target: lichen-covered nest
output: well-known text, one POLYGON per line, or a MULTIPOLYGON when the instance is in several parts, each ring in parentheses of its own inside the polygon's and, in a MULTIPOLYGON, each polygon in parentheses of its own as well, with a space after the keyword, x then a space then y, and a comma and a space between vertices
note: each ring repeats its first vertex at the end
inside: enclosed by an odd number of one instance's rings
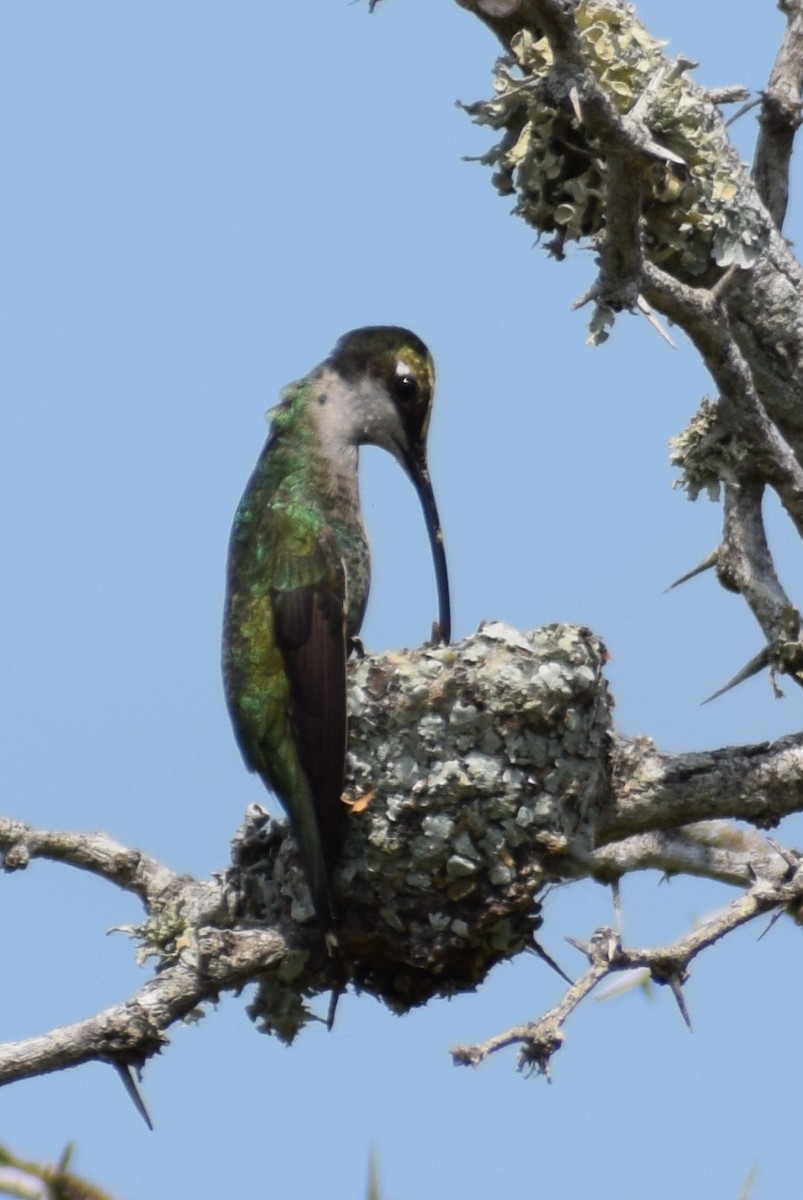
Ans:
POLYGON ((556 847, 593 844, 595 815, 608 798, 612 703, 602 673, 605 648, 586 628, 554 625, 524 635, 500 623, 490 623, 457 645, 361 659, 351 665, 349 697, 349 761, 345 843, 334 881, 340 949, 329 969, 317 945, 313 914, 292 843, 258 807, 252 811, 235 844, 235 880, 244 917, 281 924, 282 920, 310 921, 310 951, 265 982, 252 1013, 264 1027, 286 1033, 298 1015, 299 993, 318 991, 340 978, 377 995, 398 1012, 438 995, 474 988, 494 964, 528 947, 540 922, 538 896, 549 882, 562 876, 556 847))

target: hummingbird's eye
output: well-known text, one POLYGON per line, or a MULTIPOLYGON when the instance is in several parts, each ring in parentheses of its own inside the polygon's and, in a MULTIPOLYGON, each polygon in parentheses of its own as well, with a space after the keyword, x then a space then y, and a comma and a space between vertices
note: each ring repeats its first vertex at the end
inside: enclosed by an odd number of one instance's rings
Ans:
POLYGON ((406 405, 412 403, 417 398, 419 390, 418 378, 410 370, 401 370, 394 377, 391 386, 392 392, 397 402, 406 405))

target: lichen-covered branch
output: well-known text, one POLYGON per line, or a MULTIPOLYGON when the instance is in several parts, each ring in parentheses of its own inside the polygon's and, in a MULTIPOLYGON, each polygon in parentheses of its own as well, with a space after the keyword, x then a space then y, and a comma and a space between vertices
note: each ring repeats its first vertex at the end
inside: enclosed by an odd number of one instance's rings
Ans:
POLYGON ((803 735, 794 735, 774 742, 673 755, 662 755, 648 738, 619 743, 615 755, 614 800, 601 818, 597 830, 598 846, 629 837, 636 833, 672 829, 703 819, 740 819, 762 828, 771 828, 800 807, 803 772, 803 735))
MULTIPOLYGON (((309 1017, 310 998, 351 985, 374 994, 399 1013, 437 997, 474 989, 497 962, 537 946, 542 924, 541 897, 552 883, 587 876, 611 883, 630 871, 649 869, 704 875, 758 895, 758 885, 780 894, 796 871, 794 853, 728 823, 734 817, 764 828, 803 808, 803 739, 684 755, 662 755, 648 740, 624 741, 614 732, 603 645, 587 628, 554 625, 525 634, 491 622, 457 645, 367 658, 351 663, 349 769, 343 858, 335 877, 339 952, 331 959, 320 936, 291 837, 254 804, 234 839, 232 867, 203 882, 184 876, 102 834, 53 833, 0 819, 0 848, 7 873, 21 870, 35 857, 74 865, 140 897, 147 911, 143 923, 130 931, 139 944, 139 959, 156 958, 158 971, 134 996, 80 1022, 0 1049, 0 1083, 96 1060, 135 1070, 166 1044, 169 1028, 224 992, 257 984, 248 1012, 259 1027, 290 1041, 309 1017)), ((606 959, 569 994, 567 1013, 593 983, 614 968, 606 959)))
POLYGON ((484 156, 499 192, 516 196, 515 212, 548 239, 546 246, 560 258, 568 240, 587 241, 598 250, 599 273, 583 300, 594 300, 591 340, 603 341, 618 310, 658 312, 683 328, 700 353, 720 394, 676 443, 674 455, 690 495, 699 493, 702 472, 708 493, 729 491, 717 573, 721 583, 742 593, 766 637, 766 652, 750 660, 750 671, 768 665, 803 683, 803 645, 798 612, 781 585, 766 547, 760 499, 765 487, 773 487, 802 539, 803 522, 803 276, 781 233, 793 136, 799 122, 803 53, 803 18, 798 0, 786 2, 787 29, 763 104, 755 183, 749 178, 730 143, 718 105, 738 93, 729 90, 706 91, 690 80, 688 60, 670 60, 623 0, 457 0, 495 31, 507 51, 495 69, 495 95, 491 100, 467 106, 474 119, 501 132, 501 140, 484 156))
POLYGON ((196 944, 191 951, 182 950, 179 962, 165 968, 128 999, 85 1019, 42 1035, 0 1046, 0 1085, 93 1061, 138 1068, 168 1043, 166 1030, 195 1011, 205 1001, 217 999, 222 990, 234 990, 287 957, 287 948, 281 936, 270 930, 217 931, 192 928, 188 923, 187 930, 194 932, 196 944))
POLYGON ((138 1069, 167 1043, 166 1030, 222 991, 234 989, 286 957, 289 948, 276 930, 236 929, 231 927, 226 886, 219 879, 205 883, 177 874, 135 850, 127 850, 104 835, 40 831, 2 817, 0 821, 0 846, 6 871, 19 871, 34 857, 65 863, 90 871, 124 889, 136 891, 146 904, 149 919, 134 932, 148 955, 159 956, 161 971, 128 999, 76 1023, 22 1041, 0 1045, 0 1085, 95 1060, 138 1069), (135 878, 144 864, 144 877, 135 878))

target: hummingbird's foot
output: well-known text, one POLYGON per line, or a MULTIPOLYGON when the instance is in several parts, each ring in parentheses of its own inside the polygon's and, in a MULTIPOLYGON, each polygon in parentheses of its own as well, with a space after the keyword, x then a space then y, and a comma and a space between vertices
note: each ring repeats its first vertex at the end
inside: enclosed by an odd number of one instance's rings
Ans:
POLYGON ((432 625, 430 642, 428 644, 434 647, 448 644, 449 639, 444 634, 441 624, 437 621, 433 621, 432 625))

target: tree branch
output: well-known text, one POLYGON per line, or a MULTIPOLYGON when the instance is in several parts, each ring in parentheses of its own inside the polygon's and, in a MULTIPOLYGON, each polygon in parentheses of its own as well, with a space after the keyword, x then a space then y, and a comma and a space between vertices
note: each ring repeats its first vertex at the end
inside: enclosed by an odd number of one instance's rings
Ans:
MULTIPOLYGON (((80 1022, 0 1049, 0 1083, 95 1060, 136 1070, 165 1044, 170 1025, 198 1012, 205 1001, 254 981, 258 990, 247 1011, 260 1027, 290 1041, 311 1016, 304 1004, 310 997, 353 984, 400 1012, 439 996, 475 988, 496 963, 537 946, 543 893, 555 882, 589 876, 612 883, 630 870, 654 869, 703 875, 768 896, 787 886, 793 854, 712 818, 738 818, 767 827, 803 807, 803 738, 687 755, 661 755, 647 739, 626 743, 614 735, 603 645, 584 627, 551 626, 526 634, 492 622, 459 644, 365 658, 350 665, 349 810, 343 856, 334 880, 340 953, 333 961, 324 950, 291 837, 258 806, 251 806, 233 847, 233 867, 207 881, 196 881, 100 834, 50 833, 0 819, 0 843, 7 871, 19 871, 36 856, 87 870, 142 898, 148 916, 132 933, 140 943, 139 958, 156 957, 159 970, 134 996, 80 1022)), ((564 1003, 565 1015, 612 966, 596 963, 564 1003)), ((628 964, 647 952, 628 951, 628 964)))
POLYGON ((736 899, 725 909, 669 945, 651 949, 629 949, 622 946, 618 935, 608 927, 598 930, 589 943, 573 942, 587 957, 591 966, 566 992, 562 1000, 539 1019, 511 1029, 480 1044, 454 1047, 452 1053, 455 1064, 476 1066, 491 1054, 511 1045, 520 1044, 519 1069, 548 1075, 552 1057, 564 1041, 563 1026, 580 1001, 608 976, 623 971, 646 970, 655 983, 669 986, 688 1025, 689 1021, 682 989, 688 978, 690 964, 697 955, 737 928, 760 915, 782 907, 792 908, 796 917, 803 899, 803 872, 797 867, 786 882, 775 887, 761 880, 744 895, 736 899))
POLYGON ((0 1046, 0 1085, 93 1061, 140 1068, 169 1041, 164 1033, 173 1023, 186 1018, 204 1001, 217 999, 221 990, 233 990, 275 966, 287 955, 287 947, 280 934, 270 930, 217 930, 205 928, 193 931, 192 943, 181 951, 180 960, 159 973, 127 1000, 86 1019, 39 1036, 0 1046))
POLYGON ((73 866, 106 879, 123 889, 137 895, 146 903, 154 902, 181 885, 181 878, 158 861, 138 851, 124 847, 102 832, 81 834, 71 832, 38 830, 19 822, 0 817, 0 852, 3 856, 3 869, 8 873, 26 868, 32 859, 43 858, 73 866))
POLYGON ((584 864, 590 874, 600 882, 616 882, 626 874, 642 870, 657 870, 668 876, 682 874, 715 880, 732 886, 747 887, 758 877, 776 884, 785 881, 788 873, 788 861, 780 849, 769 840, 724 821, 702 821, 678 829, 637 835, 604 845, 589 854, 584 864))
MULTIPOLYGON (((474 120, 504 131, 502 140, 483 159, 495 167, 494 183, 503 194, 517 193, 516 212, 541 233, 555 234, 547 247, 560 257, 566 239, 589 240, 599 251, 599 276, 580 302, 595 300, 590 340, 603 341, 618 310, 644 311, 654 322, 653 308, 682 327, 700 353, 719 391, 715 422, 687 447, 693 454, 675 458, 708 474, 707 491, 727 489, 725 527, 718 562, 720 582, 743 595, 767 638, 767 648, 733 682, 768 664, 803 684, 803 650, 799 618, 775 572, 763 532, 759 498, 767 483, 776 491, 800 538, 803 530, 803 278, 761 197, 769 195, 774 212, 784 202, 792 135, 798 123, 803 62, 803 0, 789 0, 787 31, 765 102, 758 189, 751 183, 730 143, 712 94, 688 80, 688 60, 670 61, 624 3, 592 0, 529 0, 499 5, 496 0, 457 0, 495 31, 510 53, 497 64, 494 99, 467 107, 474 120)), ((689 474, 684 482, 693 497, 701 487, 689 474)))
POLYGON ((602 815, 597 830, 597 845, 602 845, 641 833, 678 828, 702 819, 742 819, 764 829, 774 827, 783 817, 801 809, 803 769, 803 735, 792 735, 776 742, 675 755, 662 755, 648 738, 620 744, 615 755, 614 800, 602 815))
POLYGON ((781 0, 779 7, 786 13, 787 27, 770 78, 768 86, 763 94, 760 121, 760 134, 757 145, 753 172, 757 189, 779 229, 783 228, 788 203, 789 171, 796 132, 800 125, 803 81, 803 3, 799 0, 781 0))

